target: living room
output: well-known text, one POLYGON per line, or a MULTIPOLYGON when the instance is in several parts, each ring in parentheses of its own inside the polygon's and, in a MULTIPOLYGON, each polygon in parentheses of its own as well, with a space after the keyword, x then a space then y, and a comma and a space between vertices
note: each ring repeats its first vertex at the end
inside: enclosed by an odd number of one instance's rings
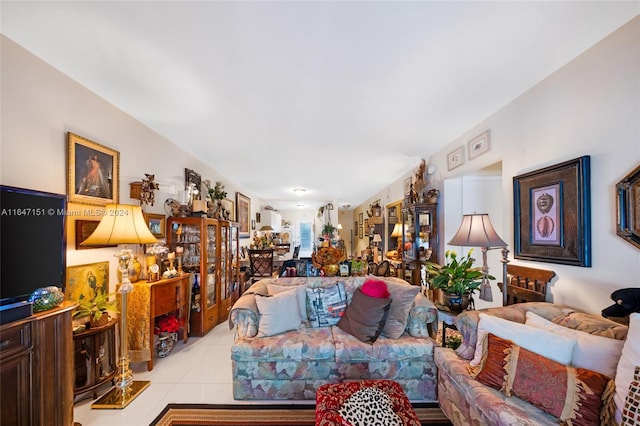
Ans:
MULTIPOLYGON (((638 53, 640 18, 635 17, 516 98, 506 101, 503 107, 471 126, 440 149, 424 155, 435 170, 432 183, 442 190, 446 181, 477 175, 499 163, 501 211, 494 224, 503 240, 514 247, 514 213, 513 176, 587 155, 591 156, 591 267, 518 261, 521 265, 553 269, 557 275, 549 290, 548 300, 595 314, 611 304, 610 293, 621 288, 636 287, 640 269, 637 249, 616 235, 616 184, 640 163, 640 95, 640 57, 638 53), (491 150, 450 170, 448 155, 487 129, 491 132, 491 150)), ((3 34, 1 38, 2 117, 0 172, 1 184, 62 194, 66 192, 66 134, 71 131, 120 152, 120 202, 136 203, 128 197, 130 182, 138 181, 147 173, 155 173, 158 180, 180 185, 184 168, 194 169, 212 182, 223 181, 230 194, 240 192, 252 199, 250 215, 255 216, 263 202, 259 193, 253 193, 231 182, 201 159, 193 156, 37 57, 3 34)), ((344 224, 349 232, 359 214, 366 212, 374 201, 381 200, 384 205, 404 198, 404 180, 415 172, 412 168, 397 180, 386 184, 368 199, 348 211, 344 224)), ((76 250, 74 244, 67 243, 67 267, 112 259, 115 249, 76 250)), ((440 218, 442 252, 460 223, 460 215, 448 218, 443 214, 440 218)), ((114 289, 117 282, 117 263, 110 261, 110 282, 114 289)), ((443 191, 441 198, 446 204, 458 196, 443 191)), ((354 240, 354 250, 361 251, 365 246, 365 239, 354 240)), ((484 306, 501 306, 499 292, 494 290, 494 302, 484 306)), ((158 202, 149 212, 164 214, 162 202, 158 202)), ((167 194, 158 193, 158 200, 163 201, 167 194)))

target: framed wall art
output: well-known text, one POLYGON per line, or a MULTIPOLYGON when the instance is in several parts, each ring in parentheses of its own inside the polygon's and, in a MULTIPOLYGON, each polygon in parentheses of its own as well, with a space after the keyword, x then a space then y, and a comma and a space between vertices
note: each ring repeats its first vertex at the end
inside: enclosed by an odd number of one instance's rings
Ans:
POLYGON ((449 171, 454 169, 464 164, 464 147, 460 146, 451 152, 447 156, 447 165, 449 171))
POLYGON ((98 205, 103 205, 119 202, 119 152, 70 132, 67 135, 67 193, 69 202, 98 205))
POLYGON ((165 216, 161 214, 144 213, 145 221, 149 228, 152 234, 157 238, 165 238, 165 233, 166 223, 165 216))
POLYGON ((237 221, 235 209, 235 202, 227 198, 226 198, 222 200, 221 199, 223 207, 229 212, 229 220, 233 221, 237 221))
POLYGON ((250 198, 236 191, 236 198, 237 220, 239 224, 240 238, 248 238, 250 235, 250 213, 251 209, 250 202, 250 198))
POLYGON ((109 293, 109 262, 106 261, 89 264, 70 266, 66 268, 65 299, 77 301, 84 299, 92 300, 97 294, 109 293))
POLYGON ((82 246, 81 243, 89 237, 95 230, 100 222, 99 220, 75 220, 75 249, 77 250, 92 249, 96 248, 113 247, 117 247, 117 245, 102 245, 82 246))
POLYGON ((202 179, 200 174, 191 169, 185 168, 185 188, 192 187, 194 190, 191 195, 192 195, 192 199, 201 199, 202 183, 202 179))
POLYGON ((514 233, 515 245, 514 258, 555 263, 586 267, 591 267, 590 178, 590 156, 585 156, 513 177, 514 205, 514 233))
POLYGON ((638 248, 640 248, 640 164, 637 167, 624 177, 621 181, 616 184, 617 202, 617 224, 616 231, 617 235, 621 237, 638 248))
POLYGON ((363 239, 364 238, 364 234, 363 229, 364 229, 364 225, 363 224, 359 226, 359 239, 363 239))
POLYGON ((469 160, 471 160, 489 151, 490 151, 490 130, 485 131, 468 142, 468 152, 469 160))

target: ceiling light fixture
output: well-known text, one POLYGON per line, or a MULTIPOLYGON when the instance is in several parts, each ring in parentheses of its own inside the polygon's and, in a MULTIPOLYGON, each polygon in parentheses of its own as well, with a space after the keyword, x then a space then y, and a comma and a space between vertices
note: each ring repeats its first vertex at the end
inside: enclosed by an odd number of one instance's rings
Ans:
POLYGON ((303 195, 306 191, 306 189, 302 188, 296 188, 292 191, 298 195, 303 195))

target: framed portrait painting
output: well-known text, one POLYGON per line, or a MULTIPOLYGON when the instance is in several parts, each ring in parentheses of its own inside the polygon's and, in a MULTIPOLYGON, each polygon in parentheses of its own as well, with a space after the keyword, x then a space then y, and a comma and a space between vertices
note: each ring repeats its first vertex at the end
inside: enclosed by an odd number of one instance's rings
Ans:
POLYGON ((119 152, 68 131, 67 136, 67 193, 69 202, 98 205, 103 205, 119 202, 119 152))
POLYGON ((250 198, 236 191, 236 203, 237 221, 239 225, 240 238, 248 238, 250 235, 250 210, 251 212, 250 198))
POLYGON ((616 205, 617 215, 617 219, 616 234, 638 248, 640 248, 640 164, 620 181, 616 185, 617 201, 616 205))
POLYGON ((555 263, 586 267, 591 267, 590 179, 590 156, 585 156, 513 177, 514 205, 514 233, 515 245, 514 258, 555 263))

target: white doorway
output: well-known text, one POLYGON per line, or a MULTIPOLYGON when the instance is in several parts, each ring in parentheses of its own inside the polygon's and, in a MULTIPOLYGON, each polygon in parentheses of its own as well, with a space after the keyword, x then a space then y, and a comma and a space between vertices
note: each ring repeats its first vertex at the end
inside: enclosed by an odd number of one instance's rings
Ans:
MULTIPOLYGON (((445 250, 454 250, 460 255, 465 255, 471 247, 448 246, 447 244, 458 230, 463 214, 484 213, 489 214, 491 222, 499 236, 505 236, 503 214, 502 177, 494 175, 488 176, 483 175, 479 176, 465 176, 444 180, 444 236, 443 241, 445 250)), ((477 291, 474 298, 476 309, 480 309, 488 307, 502 306, 502 294, 495 282, 502 282, 502 275, 501 250, 488 250, 488 260, 489 274, 494 276, 497 280, 491 280, 492 302, 479 300, 477 291)), ((480 248, 474 248, 473 256, 476 260, 476 266, 482 266, 482 259, 480 248)))

